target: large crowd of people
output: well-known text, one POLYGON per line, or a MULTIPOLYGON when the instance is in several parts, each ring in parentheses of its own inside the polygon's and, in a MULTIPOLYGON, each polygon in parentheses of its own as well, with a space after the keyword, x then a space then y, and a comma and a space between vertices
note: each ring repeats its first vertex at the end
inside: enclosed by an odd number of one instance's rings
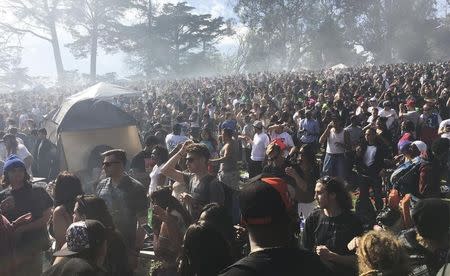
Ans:
POLYGON ((82 183, 77 172, 59 171, 57 146, 50 141, 42 123, 71 93, 58 91, 0 96, 0 134, 3 138, 0 149, 3 176, 0 191, 0 275, 137 275, 141 251, 145 248, 154 252, 151 275, 209 276, 260 275, 449 275, 450 243, 450 62, 420 64, 398 64, 311 72, 265 73, 180 80, 163 80, 134 84, 132 88, 143 92, 137 97, 115 97, 111 102, 133 116, 138 123, 144 148, 136 156, 130 156, 122 149, 112 149, 102 153, 102 175, 97 183, 82 183), (38 185, 32 181, 38 178, 50 184, 38 185), (83 190, 87 185, 94 194, 86 194, 83 190), (50 263, 49 267, 42 267, 46 258, 50 263))

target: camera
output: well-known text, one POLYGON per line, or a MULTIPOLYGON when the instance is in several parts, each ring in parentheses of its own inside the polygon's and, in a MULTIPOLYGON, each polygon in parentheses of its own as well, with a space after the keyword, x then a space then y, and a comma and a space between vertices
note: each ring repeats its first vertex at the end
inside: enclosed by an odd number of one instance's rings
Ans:
POLYGON ((285 159, 288 166, 295 166, 300 164, 299 159, 299 153, 300 152, 296 151, 291 153, 285 159))

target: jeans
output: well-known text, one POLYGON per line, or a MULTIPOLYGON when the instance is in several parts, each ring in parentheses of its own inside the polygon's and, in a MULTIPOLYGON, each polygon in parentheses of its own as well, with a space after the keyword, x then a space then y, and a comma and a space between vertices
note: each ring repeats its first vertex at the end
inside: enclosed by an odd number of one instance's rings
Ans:
POLYGON ((326 175, 332 177, 338 177, 345 181, 346 178, 346 160, 345 155, 344 153, 340 154, 332 154, 326 153, 323 165, 322 175, 324 176, 326 175))

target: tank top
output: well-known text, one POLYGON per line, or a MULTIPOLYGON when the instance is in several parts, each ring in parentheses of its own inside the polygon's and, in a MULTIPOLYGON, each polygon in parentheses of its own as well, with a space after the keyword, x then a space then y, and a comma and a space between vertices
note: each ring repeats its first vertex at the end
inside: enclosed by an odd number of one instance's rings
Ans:
POLYGON ((327 140, 327 142, 326 153, 333 154, 341 154, 345 152, 345 150, 343 147, 336 145, 336 143, 340 143, 344 144, 344 134, 345 130, 343 129, 340 133, 336 133, 334 128, 330 130, 330 134, 327 140))

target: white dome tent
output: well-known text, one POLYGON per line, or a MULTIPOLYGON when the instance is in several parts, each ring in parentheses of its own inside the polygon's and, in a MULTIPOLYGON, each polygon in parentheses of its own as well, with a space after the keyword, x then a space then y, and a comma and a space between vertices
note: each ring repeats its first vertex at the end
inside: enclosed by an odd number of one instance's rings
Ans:
POLYGON ((58 150, 59 170, 68 170, 75 173, 92 168, 87 168, 89 159, 93 150, 99 147, 120 148, 124 149, 129 157, 133 156, 139 152, 142 148, 141 142, 139 137, 136 120, 124 111, 110 103, 106 101, 115 97, 136 95, 141 92, 128 90, 119 86, 103 83, 99 83, 80 92, 66 99, 58 110, 46 118, 45 124, 50 140, 57 145, 58 150))

